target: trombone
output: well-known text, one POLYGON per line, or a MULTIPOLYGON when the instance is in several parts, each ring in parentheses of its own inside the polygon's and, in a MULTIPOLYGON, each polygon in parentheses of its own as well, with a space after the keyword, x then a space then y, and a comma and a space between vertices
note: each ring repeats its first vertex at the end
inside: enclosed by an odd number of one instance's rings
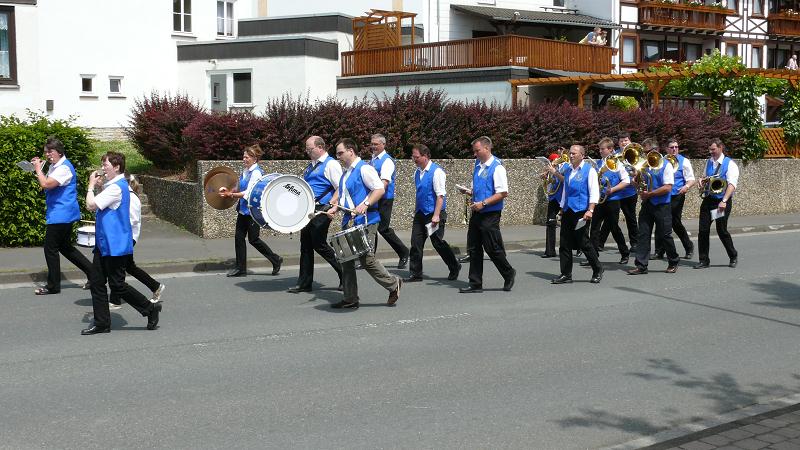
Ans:
POLYGON ((727 188, 727 179, 715 175, 698 179, 698 184, 701 198, 705 198, 711 195, 718 195, 724 192, 727 188))
MULTIPOLYGON (((546 196, 554 195, 558 190, 561 183, 560 179, 548 171, 544 174, 546 175, 543 184, 543 190, 546 196)), ((550 166, 558 168, 563 163, 569 161, 569 155, 563 148, 559 148, 560 152, 558 158, 550 162, 550 166)))

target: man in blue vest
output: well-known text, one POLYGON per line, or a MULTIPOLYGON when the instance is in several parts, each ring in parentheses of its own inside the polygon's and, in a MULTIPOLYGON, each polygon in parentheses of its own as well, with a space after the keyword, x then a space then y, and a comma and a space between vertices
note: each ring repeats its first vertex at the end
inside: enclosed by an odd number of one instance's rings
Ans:
POLYGON ((44 175, 42 168, 45 162, 36 156, 32 161, 39 186, 45 191, 46 207, 46 227, 44 245, 44 253, 48 271, 46 286, 35 290, 36 295, 58 294, 61 288, 60 252, 90 279, 91 264, 85 256, 72 245, 72 224, 80 219, 80 210, 77 198, 77 176, 73 164, 66 158, 63 145, 59 139, 51 136, 47 139, 44 149, 46 161, 50 163, 48 173, 44 175))
POLYGON ((380 214, 380 223, 378 226, 378 232, 387 242, 397 254, 399 258, 397 269, 404 269, 408 263, 409 255, 409 250, 403 243, 390 226, 391 215, 395 196, 395 187, 396 167, 394 159, 385 151, 386 139, 382 134, 375 134, 371 136, 370 145, 372 153, 371 165, 376 169, 384 185, 385 194, 379 201, 377 206, 380 214))
MULTIPOLYGON (((345 169, 337 189, 331 200, 333 207, 326 212, 332 218, 341 206, 356 213, 345 212, 341 227, 345 229, 352 218, 355 225, 367 225, 368 240, 373 246, 377 239, 376 227, 380 220, 377 203, 384 193, 384 184, 373 166, 362 161, 358 154, 358 146, 352 139, 344 138, 336 144, 336 156, 343 164, 345 169)), ((380 261, 375 259, 374 250, 361 255, 359 260, 363 267, 375 281, 389 292, 387 306, 394 306, 398 299, 403 280, 389 273, 380 261)), ((331 306, 336 309, 359 307, 358 287, 355 261, 342 262, 342 280, 344 295, 343 300, 331 306)))
POLYGON ((483 293, 483 258, 485 250, 505 281, 503 291, 510 291, 514 285, 516 272, 507 259, 500 230, 501 212, 509 190, 506 170, 501 161, 492 155, 492 140, 486 136, 482 136, 472 141, 472 149, 476 158, 474 168, 472 189, 464 191, 472 196, 471 210, 472 214, 469 221, 467 241, 470 245, 469 287, 459 289, 459 293, 483 293))
MULTIPOLYGON (((628 271, 628 275, 640 275, 648 273, 648 265, 650 258, 650 248, 651 236, 655 227, 655 242, 664 248, 668 262, 667 273, 676 273, 680 259, 676 251, 672 235, 670 203, 672 189, 674 182, 674 170, 666 158, 662 158, 659 167, 644 166, 637 175, 639 183, 644 189, 640 188, 639 195, 643 201, 639 212, 637 245, 635 263, 636 267, 628 271)), ((642 145, 645 153, 658 152, 658 143, 653 139, 647 139, 642 145)))
MULTIPOLYGON (((599 239, 603 232, 611 233, 617 245, 620 256, 619 264, 628 264, 630 252, 618 224, 622 194, 630 184, 630 179, 628 173, 621 163, 617 163, 615 170, 605 170, 600 181, 602 182, 600 186, 601 192, 606 185, 606 200, 596 206, 591 222, 590 239, 596 251, 599 249, 599 239)), ((607 160, 614 156, 614 141, 606 136, 598 144, 601 158, 598 162, 601 171, 607 160)), ((580 266, 587 266, 590 264, 581 262, 580 266)))
MULTIPOLYGON (((631 253, 635 253, 636 249, 638 232, 638 223, 636 213, 638 198, 637 188, 633 182, 619 192, 620 200, 620 210, 624 216, 625 220, 631 253)), ((614 156, 621 156, 626 146, 631 144, 630 133, 624 132, 619 134, 618 139, 618 147, 615 151, 614 156)), ((603 249, 608 236, 612 229, 601 229, 599 237, 598 247, 599 251, 603 249)), ((634 176, 631 170, 628 169, 629 178, 634 176)), ((619 228, 618 222, 615 228, 619 228)))
MULTIPOLYGON (((685 193, 696 184, 693 168, 689 159, 680 154, 679 144, 675 138, 668 141, 667 150, 667 154, 675 158, 677 165, 673 167, 675 172, 670 204, 672 229, 681 241, 685 251, 685 259, 691 259, 694 251, 694 246, 685 227, 682 223, 682 213, 685 201, 685 193)), ((652 258, 655 259, 663 259, 665 251, 657 242, 655 253, 652 258)))
MULTIPOLYGON (((342 273, 341 264, 336 260, 334 251, 327 242, 327 236, 331 220, 326 214, 318 214, 300 232, 300 265, 299 274, 296 286, 288 289, 289 293, 310 292, 312 288, 314 269, 314 251, 323 257, 336 272, 339 278, 339 286, 341 290, 342 273)), ((340 163, 328 154, 325 141, 320 136, 311 136, 305 142, 305 149, 308 156, 311 161, 304 171, 303 177, 311 187, 314 193, 316 202, 315 211, 324 211, 330 208, 330 203, 335 194, 342 175, 342 169, 340 163)))
POLYGON ((162 304, 150 302, 147 297, 131 287, 125 281, 126 264, 131 260, 133 252, 133 239, 130 218, 130 193, 128 183, 124 177, 125 165, 124 155, 114 152, 108 152, 101 158, 106 180, 100 193, 95 195, 93 191, 100 179, 95 171, 90 175, 85 204, 90 211, 96 211, 96 235, 93 264, 93 272, 90 280, 94 315, 94 324, 80 332, 83 336, 110 332, 111 322, 108 293, 106 289, 106 282, 115 298, 120 298, 137 310, 141 315, 148 318, 147 329, 152 331, 157 327, 162 304))
MULTIPOLYGON (((556 231, 558 223, 558 214, 561 210, 560 205, 560 200, 563 188, 563 184, 557 177, 553 183, 558 185, 554 189, 552 185, 548 185, 548 189, 552 191, 548 196, 548 201, 546 215, 546 233, 545 252, 540 256, 543 258, 551 258, 557 256, 555 248, 556 236, 556 231)), ((564 153, 568 153, 565 149, 559 148, 557 152, 552 153, 548 157, 551 165, 556 160, 564 153)), ((566 168, 568 161, 563 161, 558 165, 556 170, 562 173, 566 168)), ((549 169, 540 175, 544 180, 548 177, 549 169)))
POLYGON ((700 208, 698 243, 699 264, 695 265, 694 269, 701 269, 708 268, 710 264, 709 249, 710 226, 713 220, 712 211, 720 216, 716 219, 716 230, 729 258, 729 267, 736 268, 738 261, 738 253, 733 244, 731 236, 727 229, 727 223, 733 207, 733 195, 738 185, 739 171, 737 164, 730 158, 724 155, 724 146, 720 139, 714 138, 709 147, 710 158, 706 162, 705 177, 700 184, 700 189, 707 194, 703 199, 700 208), (713 193, 708 188, 708 178, 714 176, 726 181, 726 188, 721 193, 713 193))
POLYGON ((423 144, 415 144, 412 149, 412 159, 417 166, 414 176, 416 195, 415 212, 412 226, 410 260, 410 276, 403 281, 410 282, 422 281, 423 266, 422 261, 424 245, 429 235, 434 247, 449 269, 448 280, 457 280, 462 265, 457 260, 452 249, 444 239, 445 224, 447 219, 446 206, 446 174, 440 166, 430 160, 431 154, 429 148, 423 144))
POLYGON ((560 276, 551 280, 551 284, 559 284, 572 283, 573 254, 572 250, 581 249, 589 261, 593 271, 590 283, 599 283, 602 279, 604 270, 599 262, 596 250, 589 241, 587 230, 587 225, 592 221, 594 210, 599 198, 599 188, 597 172, 588 161, 584 161, 585 155, 585 147, 575 144, 570 147, 569 156, 570 162, 563 174, 551 166, 547 169, 555 176, 561 180, 564 186, 560 202, 562 217, 559 252, 560 262, 560 276))

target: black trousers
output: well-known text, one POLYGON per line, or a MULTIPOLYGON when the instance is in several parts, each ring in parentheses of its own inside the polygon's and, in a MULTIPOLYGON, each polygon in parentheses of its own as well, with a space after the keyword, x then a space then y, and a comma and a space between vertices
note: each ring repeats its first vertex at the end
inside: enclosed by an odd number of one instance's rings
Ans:
POLYGON ((247 252, 245 238, 246 237, 250 244, 264 256, 274 265, 278 264, 283 260, 280 256, 274 253, 266 243, 259 238, 260 230, 259 225, 254 221, 250 215, 238 214, 236 223, 235 240, 236 268, 243 271, 247 268, 247 252))
MULTIPOLYGON (((154 279, 145 271, 137 266, 135 263, 133 254, 131 254, 128 261, 127 261, 125 270, 127 274, 132 276, 146 286, 151 292, 155 292, 160 287, 160 283, 154 279)), ((112 292, 110 296, 110 302, 118 305, 121 304, 119 298, 112 292)), ((136 246, 136 240, 132 245, 136 246)))
POLYGON ((562 218, 560 238, 559 254, 561 275, 572 277, 573 259, 572 250, 581 249, 589 262, 594 274, 600 273, 601 268, 596 250, 589 240, 587 230, 592 224, 588 224, 575 231, 575 226, 584 215, 586 210, 576 212, 566 208, 562 213, 562 218))
POLYGON ((545 255, 556 256, 555 244, 556 240, 557 216, 560 209, 560 203, 556 200, 549 200, 547 206, 546 233, 546 238, 545 255))
MULTIPOLYGON (((321 214, 316 216, 301 230, 300 237, 300 266, 297 286, 304 288, 312 288, 314 269, 314 251, 323 257, 336 272, 341 284, 342 276, 342 268, 340 263, 336 260, 334 251, 327 242, 328 231, 332 220, 327 215, 321 214)), ((315 210, 320 211, 330 207, 318 206, 315 210)))
MULTIPOLYGON (((630 251, 633 252, 637 246, 638 230, 638 223, 636 213, 636 208, 638 199, 638 195, 634 195, 626 198, 620 199, 620 209, 625 219, 628 235, 628 241, 630 245, 630 251)), ((611 228, 606 231, 601 230, 599 245, 604 246, 609 234, 612 230, 611 228)), ((616 227, 619 228, 618 222, 616 227)))
MULTIPOLYGON (((686 252, 693 251, 694 246, 682 221, 682 214, 685 201, 685 194, 681 194, 672 196, 670 205, 672 229, 680 240, 684 249, 686 252)), ((660 255, 664 255, 664 249, 656 242, 656 254, 660 255)))
POLYGON ((134 308, 143 316, 148 316, 155 306, 142 294, 128 285, 125 281, 126 265, 130 259, 130 255, 120 256, 101 256, 98 250, 95 250, 92 265, 92 275, 90 279, 91 291, 95 325, 99 327, 109 327, 111 323, 108 292, 106 288, 106 283, 114 296, 123 300, 134 308))
POLYGON ((46 225, 44 245, 44 254, 48 272, 46 288, 52 292, 59 292, 61 289, 61 279, 60 258, 59 253, 63 255, 73 264, 86 274, 87 278, 90 278, 92 265, 88 259, 78 250, 72 244, 72 223, 61 223, 59 224, 50 224, 46 225))
POLYGON ((669 266, 674 266, 678 264, 679 260, 672 235, 670 203, 655 205, 648 201, 643 201, 640 209, 638 225, 639 232, 635 262, 636 266, 643 269, 647 268, 649 261, 651 245, 650 244, 653 228, 655 228, 655 238, 656 246, 662 246, 665 250, 669 266))
POLYGON ((596 205, 591 223, 591 228, 590 239, 595 251, 599 249, 600 238, 604 230, 606 236, 610 233, 616 242, 619 253, 624 257, 628 256, 630 252, 618 223, 620 210, 620 200, 607 200, 606 202, 596 205))
MULTIPOLYGON (((378 208, 380 216, 380 222, 378 226, 378 232, 392 248, 400 258, 409 256, 409 250, 403 243, 390 226, 391 215, 393 207, 393 199, 381 199, 378 203, 378 208)), ((375 251, 377 251, 377 240, 376 245, 375 251)))
MULTIPOLYGON (((429 237, 427 231, 426 226, 431 220, 433 214, 424 214, 420 211, 417 211, 414 216, 412 226, 409 270, 411 277, 422 276, 423 270, 423 251, 425 243, 429 237)), ((441 211, 439 227, 430 237, 431 243, 450 271, 457 270, 459 266, 458 262, 453 251, 449 245, 444 239, 445 224, 447 215, 445 211, 441 211)))
POLYGON ((474 211, 469 222, 467 240, 470 246, 469 284, 474 287, 482 287, 483 264, 484 250, 505 280, 514 275, 514 270, 507 259, 499 226, 501 215, 500 211, 483 213, 474 211))
MULTIPOLYGON (((710 263, 709 252, 710 242, 709 244, 711 221, 711 211, 717 209, 720 199, 710 197, 706 197, 702 202, 700 208, 698 242, 698 254, 700 262, 710 263)), ((726 204, 726 209, 723 217, 716 219, 716 227, 717 233, 730 259, 737 258, 739 254, 734 247, 731 236, 727 229, 727 223, 733 207, 733 198, 729 198, 726 204)))

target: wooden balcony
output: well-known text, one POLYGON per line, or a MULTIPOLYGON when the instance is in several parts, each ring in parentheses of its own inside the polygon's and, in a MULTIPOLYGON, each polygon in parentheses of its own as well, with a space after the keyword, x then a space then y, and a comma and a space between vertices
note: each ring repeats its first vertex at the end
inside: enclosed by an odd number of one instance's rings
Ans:
POLYGON ((736 11, 729 9, 723 9, 707 6, 691 6, 687 4, 673 4, 650 1, 639 3, 639 24, 657 26, 707 32, 723 32, 725 28, 726 16, 735 15, 736 11))
POLYGON ((342 77, 353 76, 438 70, 513 66, 592 73, 610 73, 612 69, 612 48, 513 35, 500 36, 440 42, 357 51, 342 52, 342 77))
POLYGON ((800 37, 800 14, 791 14, 783 12, 779 13, 770 13, 767 18, 768 24, 768 34, 787 36, 796 36, 800 37))

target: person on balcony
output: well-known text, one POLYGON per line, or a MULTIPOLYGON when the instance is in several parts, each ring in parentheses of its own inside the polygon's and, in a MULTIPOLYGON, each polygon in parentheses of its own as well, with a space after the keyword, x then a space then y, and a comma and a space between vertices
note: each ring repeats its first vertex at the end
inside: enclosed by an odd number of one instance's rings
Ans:
POLYGON ((789 60, 786 66, 786 69, 793 70, 798 70, 797 56, 795 53, 789 60))
POLYGON ((606 45, 607 41, 605 37, 605 32, 599 27, 595 27, 593 31, 589 32, 584 38, 578 42, 582 44, 597 45, 606 45))

